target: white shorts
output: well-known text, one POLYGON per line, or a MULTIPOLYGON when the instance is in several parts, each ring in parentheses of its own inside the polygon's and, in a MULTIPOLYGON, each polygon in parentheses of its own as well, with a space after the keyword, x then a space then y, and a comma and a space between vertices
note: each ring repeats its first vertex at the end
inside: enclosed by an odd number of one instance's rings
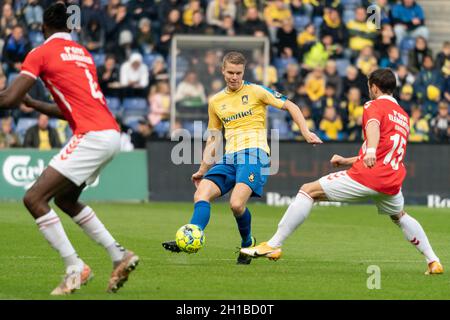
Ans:
POLYGON ((78 186, 84 183, 88 185, 93 183, 98 176, 101 170, 120 150, 120 133, 115 130, 106 130, 102 131, 94 131, 83 134, 74 135, 62 150, 50 161, 49 165, 78 186))
POLYGON ((348 175, 346 171, 341 171, 334 173, 332 173, 319 179, 319 182, 329 201, 348 202, 356 202, 370 199, 374 201, 380 214, 385 214, 392 215, 399 214, 404 209, 404 199, 401 191, 395 195, 389 195, 378 192, 367 187, 357 182, 350 177, 348 175))

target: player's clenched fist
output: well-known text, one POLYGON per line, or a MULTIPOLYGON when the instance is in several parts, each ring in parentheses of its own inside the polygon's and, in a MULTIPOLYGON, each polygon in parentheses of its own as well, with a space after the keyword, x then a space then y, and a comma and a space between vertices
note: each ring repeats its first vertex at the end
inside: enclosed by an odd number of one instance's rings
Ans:
POLYGON ((198 171, 192 175, 191 179, 194 184, 197 189, 198 187, 198 186, 204 175, 202 172, 198 171))
POLYGON ((376 163, 376 153, 374 150, 370 150, 368 149, 363 159, 364 165, 369 168, 372 168, 376 163))
POLYGON ((346 160, 345 158, 339 155, 336 154, 331 158, 330 163, 331 163, 333 167, 338 167, 347 165, 346 160))

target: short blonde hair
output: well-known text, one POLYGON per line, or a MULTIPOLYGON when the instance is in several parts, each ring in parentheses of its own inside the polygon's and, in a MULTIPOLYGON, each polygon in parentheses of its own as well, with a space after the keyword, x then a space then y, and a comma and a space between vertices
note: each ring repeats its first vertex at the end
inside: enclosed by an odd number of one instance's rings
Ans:
POLYGON ((225 63, 228 62, 232 64, 241 65, 246 65, 246 60, 243 54, 239 52, 233 51, 226 54, 223 59, 222 67, 225 67, 225 63))

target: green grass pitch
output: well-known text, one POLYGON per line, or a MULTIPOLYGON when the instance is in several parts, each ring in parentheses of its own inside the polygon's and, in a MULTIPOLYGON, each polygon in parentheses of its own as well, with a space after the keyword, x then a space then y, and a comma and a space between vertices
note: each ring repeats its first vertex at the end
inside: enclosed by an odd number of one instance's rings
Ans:
MULTIPOLYGON (((285 244, 282 260, 274 262, 261 258, 253 261, 251 265, 236 265, 236 248, 240 242, 235 221, 226 203, 214 204, 210 223, 206 231, 206 245, 199 253, 190 255, 169 253, 162 248, 161 242, 172 239, 178 227, 188 222, 193 204, 183 203, 112 204, 92 203, 94 210, 118 241, 141 256, 141 263, 125 285, 117 294, 106 294, 105 290, 112 266, 106 251, 89 239, 68 217, 61 215, 66 232, 80 255, 92 267, 95 277, 89 284, 70 297, 54 298, 48 294, 60 281, 65 267, 58 255, 46 242, 21 203, 0 203, 0 299, 251 299, 450 299, 450 272, 437 276, 424 276, 426 265, 422 256, 403 237, 402 233, 387 217, 378 215, 374 206, 315 207, 307 221, 285 244), (367 289, 368 269, 371 265, 379 266, 381 273, 381 289, 367 289)), ((421 222, 429 237, 430 241, 445 267, 450 267, 450 210, 419 207, 407 207, 407 211, 421 222)), ((272 235, 285 209, 252 203, 249 207, 253 215, 253 232, 258 242, 266 240, 272 235)))

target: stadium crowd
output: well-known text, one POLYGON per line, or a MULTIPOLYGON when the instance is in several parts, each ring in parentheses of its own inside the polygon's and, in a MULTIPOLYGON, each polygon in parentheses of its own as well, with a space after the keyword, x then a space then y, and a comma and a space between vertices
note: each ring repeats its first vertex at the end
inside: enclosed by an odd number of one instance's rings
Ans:
MULTIPOLYGON (((221 35, 225 36, 246 35, 269 38, 271 45, 270 65, 266 72, 269 87, 281 92, 301 107, 311 129, 328 141, 361 141, 363 104, 369 99, 366 75, 380 66, 394 69, 398 79, 398 87, 395 96, 411 117, 410 140, 417 142, 450 142, 450 42, 443 43, 441 51, 435 54, 428 47, 429 34, 423 9, 413 0, 390 1, 386 0, 183 0, 76 0, 66 2, 81 6, 81 28, 72 32, 73 37, 91 52, 97 65, 99 82, 110 108, 123 127, 123 151, 144 147, 147 139, 169 137, 170 100, 174 98, 178 109, 200 110, 205 120, 208 97, 222 89, 224 85, 220 68, 221 50, 210 50, 186 63, 188 67, 178 80, 176 92, 170 92, 169 77, 169 50, 171 40, 175 34, 221 35), (371 18, 367 8, 373 4, 379 5, 381 16, 379 28, 366 22, 371 18)), ((5 88, 20 71, 21 63, 29 51, 44 41, 41 29, 44 8, 54 1, 48 0, 2 0, 0 15, 0 47, 2 66, 0 73, 0 89, 5 88)), ((72 133, 65 122, 40 115, 22 104, 17 110, 1 111, 0 148, 17 147, 32 147, 47 149, 64 144, 72 133)), ((301 139, 299 129, 294 126, 285 112, 270 107, 269 112, 270 128, 279 129, 281 139, 301 139)), ((258 83, 263 81, 263 72, 256 57, 246 74, 246 80, 258 83)), ((41 82, 37 82, 31 93, 34 98, 49 101, 49 95, 41 82)))

